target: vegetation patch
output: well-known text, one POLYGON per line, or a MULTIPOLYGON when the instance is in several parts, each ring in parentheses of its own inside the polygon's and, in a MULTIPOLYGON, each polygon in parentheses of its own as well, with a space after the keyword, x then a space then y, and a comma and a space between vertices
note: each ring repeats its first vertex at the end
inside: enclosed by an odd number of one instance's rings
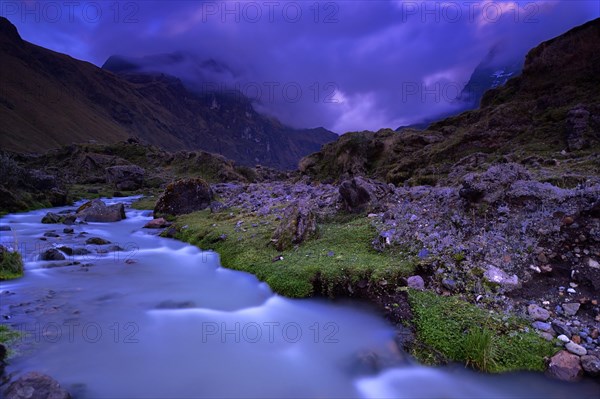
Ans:
POLYGON ((409 290, 408 295, 414 318, 414 324, 419 345, 414 346, 413 355, 420 361, 426 364, 437 364, 440 360, 460 362, 485 372, 504 372, 522 370, 543 371, 546 357, 552 356, 557 350, 553 343, 545 340, 528 328, 528 321, 494 312, 489 312, 455 297, 442 297, 432 292, 409 290))
POLYGON ((180 229, 177 238, 195 245, 205 250, 211 249, 219 253, 223 267, 249 272, 268 283, 275 292, 288 297, 307 297, 315 295, 323 295, 334 296, 334 291, 341 287, 351 292, 353 285, 364 278, 376 282, 397 283, 400 278, 411 274, 414 268, 414 262, 411 256, 399 251, 390 251, 380 253, 371 248, 371 242, 375 236, 375 229, 368 218, 364 217, 329 220, 319 224, 317 237, 289 250, 277 251, 271 243, 271 238, 279 222, 274 215, 259 217, 255 214, 245 213, 236 210, 213 214, 207 210, 180 216, 175 220, 180 229))
POLYGON ((0 281, 5 280, 13 279, 17 278, 22 277, 23 273, 23 261, 21 256, 19 252, 12 252, 1 246, 0 247, 0 281))

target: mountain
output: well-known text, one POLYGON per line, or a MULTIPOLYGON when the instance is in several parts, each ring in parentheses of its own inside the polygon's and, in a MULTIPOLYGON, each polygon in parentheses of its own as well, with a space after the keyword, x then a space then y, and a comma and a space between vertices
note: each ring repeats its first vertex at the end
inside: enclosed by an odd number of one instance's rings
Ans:
POLYGON ((506 60, 502 58, 502 52, 500 46, 494 46, 489 52, 484 59, 476 68, 459 96, 459 100, 465 103, 470 108, 474 108, 478 107, 482 97, 487 90, 497 88, 506 84, 508 80, 519 75, 523 68, 523 60, 519 59, 511 60, 506 60))
MULTIPOLYGON (((299 130, 285 126, 275 119, 256 113, 249 99, 239 94, 199 94, 189 91, 180 80, 160 73, 144 73, 116 74, 93 65, 35 45, 22 40, 14 26, 6 19, 0 17, 0 75, 3 81, 0 90, 0 144, 2 149, 23 152, 42 152, 65 144, 95 142, 108 144, 137 136, 141 141, 170 151, 187 150, 201 150, 218 153, 243 165, 259 164, 282 169, 294 169, 301 157, 320 149, 321 145, 336 139, 337 135, 322 128, 299 130)), ((219 66, 209 63, 206 68, 219 66)))
POLYGON ((488 53, 484 59, 480 62, 471 75, 469 80, 455 101, 461 106, 456 110, 436 115, 419 122, 397 128, 396 132, 407 128, 423 130, 433 123, 458 114, 465 111, 477 108, 485 92, 490 89, 494 89, 506 84, 508 80, 519 75, 523 67, 523 60, 519 59, 506 59, 501 46, 495 45, 488 53))
POLYGON ((388 130, 347 133, 334 142, 324 146, 322 150, 303 159, 300 164, 301 172, 323 179, 339 179, 355 175, 366 175, 397 184, 450 184, 467 172, 484 168, 495 162, 518 162, 538 171, 541 179, 564 186, 585 182, 588 175, 597 175, 600 168, 600 19, 596 19, 536 47, 527 54, 522 74, 509 80, 505 85, 487 91, 482 98, 480 108, 432 124, 425 130, 404 129, 400 132, 388 130))

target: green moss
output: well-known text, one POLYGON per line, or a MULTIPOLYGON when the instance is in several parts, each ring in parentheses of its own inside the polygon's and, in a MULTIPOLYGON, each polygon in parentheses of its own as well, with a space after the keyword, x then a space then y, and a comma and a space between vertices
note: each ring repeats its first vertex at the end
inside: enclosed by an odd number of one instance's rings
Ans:
POLYGON ((0 343, 6 344, 16 339, 20 336, 19 332, 12 329, 8 326, 0 324, 0 343))
POLYGON ((176 218, 176 225, 188 227, 181 230, 177 238, 191 243, 203 249, 212 249, 220 253, 222 266, 251 273, 269 284, 275 292, 290 297, 306 297, 314 295, 326 295, 333 296, 336 288, 347 289, 348 285, 365 278, 384 280, 391 283, 412 272, 414 265, 411 258, 397 250, 380 253, 372 249, 370 244, 375 234, 375 229, 366 217, 353 218, 349 220, 332 220, 319 225, 319 236, 295 248, 279 252, 270 244, 272 235, 279 222, 273 216, 259 217, 253 214, 243 214, 238 211, 213 214, 206 210, 176 218), (280 255, 284 259, 272 262, 280 255))
POLYGON ((17 278, 22 277, 23 273, 23 263, 21 255, 17 252, 12 252, 7 250, 3 250, 0 254, 0 280, 8 280, 17 278))
POLYGON ((409 290, 409 299, 414 317, 414 323, 418 340, 421 345, 416 345, 413 354, 421 361, 428 364, 437 363, 440 355, 448 361, 462 362, 485 371, 496 372, 503 372, 521 370, 544 371, 544 358, 552 355, 556 350, 553 345, 528 329, 526 321, 515 317, 509 317, 493 312, 488 312, 455 297, 442 297, 430 292, 424 292, 409 290))

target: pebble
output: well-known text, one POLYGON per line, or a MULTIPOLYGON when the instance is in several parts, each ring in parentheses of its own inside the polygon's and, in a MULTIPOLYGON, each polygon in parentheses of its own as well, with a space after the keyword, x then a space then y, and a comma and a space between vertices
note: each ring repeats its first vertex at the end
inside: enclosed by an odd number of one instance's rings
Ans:
POLYGON ((561 305, 566 315, 571 316, 575 316, 580 308, 580 304, 578 303, 565 303, 561 305))
POLYGON ((568 287, 567 292, 571 294, 575 294, 576 292, 576 290, 572 288, 569 288, 568 287))
POLYGON ((591 258, 588 261, 588 265, 590 268, 599 269, 600 269, 600 263, 597 261, 591 258))
POLYGON ((550 317, 550 313, 545 309, 544 309, 537 305, 533 304, 532 304, 528 306, 528 313, 530 317, 537 321, 546 321, 550 317))
POLYGON ((583 356, 587 354, 587 350, 583 347, 573 342, 570 342, 566 343, 565 347, 569 352, 579 356, 583 356))
POLYGON ((407 279, 407 284, 409 288, 417 289, 418 290, 422 290, 425 288, 425 284, 423 279, 421 276, 415 275, 416 276, 412 276, 407 279))
POLYGON ((536 321, 532 323, 532 325, 535 329, 547 332, 551 331, 552 327, 550 323, 546 323, 541 321, 536 321))
POLYGON ((557 337, 558 340, 563 342, 566 343, 570 342, 570 340, 566 335, 562 334, 557 337))

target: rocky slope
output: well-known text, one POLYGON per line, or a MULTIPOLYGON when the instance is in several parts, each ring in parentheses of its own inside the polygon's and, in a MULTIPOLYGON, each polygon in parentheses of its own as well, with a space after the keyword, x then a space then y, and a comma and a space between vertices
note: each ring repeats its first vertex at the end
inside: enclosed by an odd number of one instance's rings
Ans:
POLYGON ((470 171, 484 170, 493 163, 510 161, 522 164, 538 174, 539 179, 571 186, 584 181, 590 174, 597 175, 600 165, 600 19, 596 19, 538 46, 527 55, 522 75, 508 81, 507 85, 488 91, 484 96, 479 109, 437 122, 424 131, 405 129, 401 131, 357 132, 344 135, 337 141, 324 146, 322 150, 303 159, 299 167, 306 174, 322 179, 336 179, 356 175, 366 175, 397 184, 445 184, 458 182, 459 178, 470 171))
POLYGON ((255 112, 249 100, 241 95, 204 94, 198 95, 189 92, 178 79, 159 74, 140 74, 118 75, 64 55, 36 46, 21 39, 15 27, 6 18, 0 18, 0 71, 3 81, 0 93, 0 143, 2 148, 22 152, 42 152, 66 144, 96 142, 107 144, 133 137, 171 151, 186 150, 203 150, 221 154, 242 164, 253 166, 257 164, 293 170, 301 157, 317 150, 325 143, 336 139, 337 135, 324 129, 295 130, 255 112))

